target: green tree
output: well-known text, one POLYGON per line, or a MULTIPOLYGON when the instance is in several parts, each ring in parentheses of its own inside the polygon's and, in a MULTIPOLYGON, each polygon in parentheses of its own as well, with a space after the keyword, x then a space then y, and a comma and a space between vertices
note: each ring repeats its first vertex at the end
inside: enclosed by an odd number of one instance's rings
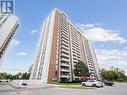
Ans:
POLYGON ((22 74, 22 78, 20 79, 29 79, 30 75, 31 74, 26 72, 22 74))
POLYGON ((0 79, 7 79, 7 73, 3 72, 5 73, 0 73, 0 79))
POLYGON ((11 79, 9 80, 18 79, 20 78, 21 79, 29 79, 30 75, 30 73, 24 72, 26 73, 22 73, 20 72, 14 75, 4 72, 5 73, 0 73, 0 79, 11 79))
POLYGON ((126 81, 127 80, 127 76, 125 75, 125 71, 124 71, 119 68, 115 68, 113 67, 108 70, 102 69, 101 72, 102 79, 106 80, 117 81, 126 81))
POLYGON ((80 61, 73 67, 75 67, 74 72, 75 76, 82 77, 80 76, 85 76, 86 77, 90 76, 90 74, 88 68, 85 63, 84 63, 81 61, 80 61))
POLYGON ((0 73, 0 79, 12 79, 12 74, 10 74, 3 72, 5 73, 0 73))

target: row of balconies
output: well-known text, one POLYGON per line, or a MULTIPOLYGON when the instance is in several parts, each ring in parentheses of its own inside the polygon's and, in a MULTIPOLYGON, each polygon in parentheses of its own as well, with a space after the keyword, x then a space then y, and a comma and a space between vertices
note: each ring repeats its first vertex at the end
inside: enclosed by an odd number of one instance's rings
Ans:
POLYGON ((70 72, 66 72, 60 71, 60 77, 67 78, 65 77, 70 77, 70 72))
POLYGON ((62 53, 61 56, 61 58, 69 59, 69 54, 66 54, 62 53))
POLYGON ((61 51, 65 51, 63 50, 68 51, 69 51, 69 48, 63 45, 61 47, 61 51))
POLYGON ((64 58, 69 60, 69 55, 63 54, 61 54, 61 58, 64 58))
POLYGON ((69 49, 65 47, 61 47, 61 50, 63 51, 66 50, 64 51, 69 51, 69 49))
POLYGON ((66 32, 68 35, 68 29, 64 27, 61 27, 61 31, 66 32))
POLYGON ((66 15, 63 13, 60 14, 62 19, 66 19, 66 15))
POLYGON ((69 59, 61 58, 61 61, 68 63, 69 63, 69 59))
POLYGON ((61 68, 60 71, 63 72, 70 72, 70 69, 61 68))
POLYGON ((94 69, 94 66, 89 64, 89 68, 90 68, 94 69))
POLYGON ((71 38, 71 43, 75 45, 78 45, 78 40, 73 38, 71 38))
POLYGON ((60 77, 63 78, 67 78, 71 76, 69 74, 63 75, 61 73, 60 77))
POLYGON ((80 51, 79 48, 76 48, 72 47, 72 50, 78 53, 77 55, 80 55, 80 51))
POLYGON ((68 38, 67 38, 63 36, 62 35, 61 40, 65 40, 68 41, 68 38))
POLYGON ((77 43, 78 43, 78 39, 73 37, 71 37, 71 41, 77 43))
POLYGON ((64 21, 61 22, 61 27, 65 27, 64 28, 68 29, 68 23, 67 23, 64 21))
POLYGON ((61 36, 67 37, 65 38, 68 38, 68 35, 63 32, 62 31, 61 36))
POLYGON ((72 34, 71 32, 71 38, 77 39, 77 35, 76 34, 72 34))
POLYGON ((94 68, 92 68, 88 67, 90 71, 90 72, 94 72, 94 68))
POLYGON ((69 67, 71 65, 68 63, 61 63, 61 66, 69 67))
POLYGON ((61 47, 65 46, 66 47, 67 47, 68 49, 69 45, 65 43, 61 43, 61 47))
POLYGON ((78 42, 72 41, 72 45, 76 46, 77 48, 79 46, 78 42))
POLYGON ((65 40, 63 40, 62 38, 61 43, 64 43, 69 44, 69 42, 65 40))
POLYGON ((68 25, 62 24, 61 27, 63 29, 66 31, 68 30, 68 25))
POLYGON ((74 48, 78 50, 79 50, 79 46, 76 46, 72 44, 72 48, 74 48))
POLYGON ((60 62, 64 64, 69 64, 69 61, 68 60, 66 61, 62 59, 61 60, 60 62))
POLYGON ((61 49, 61 54, 64 54, 69 55, 69 51, 67 51, 63 49, 62 51, 61 49))
POLYGON ((68 26, 68 22, 67 21, 63 19, 62 21, 61 19, 61 24, 65 26, 68 26))
MULTIPOLYGON (((64 42, 67 44, 69 44, 69 43, 68 39, 62 38, 61 41, 61 43, 64 42)), ((62 35, 62 37, 63 37, 63 36, 62 35)), ((65 37, 65 36, 64 35, 64 37, 65 37)))

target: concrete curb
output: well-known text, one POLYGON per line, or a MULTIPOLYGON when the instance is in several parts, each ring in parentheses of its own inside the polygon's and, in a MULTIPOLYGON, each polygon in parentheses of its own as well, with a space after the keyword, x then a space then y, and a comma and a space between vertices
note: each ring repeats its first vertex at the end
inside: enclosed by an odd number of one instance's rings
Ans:
POLYGON ((16 83, 10 82, 7 83, 12 87, 16 89, 22 89, 26 88, 27 89, 31 89, 44 88, 57 87, 59 87, 57 85, 47 84, 42 85, 32 86, 33 85, 29 86, 28 85, 26 86, 20 85, 16 83))
POLYGON ((15 83, 8 82, 9 85, 16 89, 27 88, 25 86, 19 85, 13 84, 15 83))

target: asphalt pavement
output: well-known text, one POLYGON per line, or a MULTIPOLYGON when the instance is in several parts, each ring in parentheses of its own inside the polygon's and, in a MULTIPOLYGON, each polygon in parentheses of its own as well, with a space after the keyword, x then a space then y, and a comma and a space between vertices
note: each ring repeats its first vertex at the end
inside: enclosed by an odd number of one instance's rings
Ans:
POLYGON ((3 82, 5 83, 0 83, 0 95, 127 95, 127 83, 116 83, 115 86, 111 87, 112 86, 106 86, 102 88, 88 89, 76 89, 66 88, 62 88, 51 86, 44 87, 34 88, 28 88, 16 89, 12 87, 7 83, 3 82))

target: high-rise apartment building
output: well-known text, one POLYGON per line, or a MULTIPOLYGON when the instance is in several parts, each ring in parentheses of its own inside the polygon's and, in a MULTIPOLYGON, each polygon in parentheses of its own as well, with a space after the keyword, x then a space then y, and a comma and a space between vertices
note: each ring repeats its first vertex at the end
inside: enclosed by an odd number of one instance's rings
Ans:
POLYGON ((35 60, 33 66, 33 67, 30 78, 32 80, 37 80, 41 82, 42 83, 50 83, 54 81, 64 81, 68 80, 69 81, 76 80, 78 77, 74 75, 73 69, 74 71, 74 65, 80 60, 84 62, 88 67, 90 74, 91 72, 91 77, 93 77, 97 79, 100 79, 99 69, 96 56, 90 40, 89 40, 85 37, 83 35, 68 19, 66 15, 62 12, 56 9, 55 8, 52 12, 44 22, 41 31, 41 35, 38 48, 36 54, 35 60))
POLYGON ((4 14, 0 13, 0 65, 2 63, 3 57, 4 56, 8 46, 12 38, 12 37, 14 34, 19 24, 18 22, 18 18, 15 16, 11 14, 4 14))

